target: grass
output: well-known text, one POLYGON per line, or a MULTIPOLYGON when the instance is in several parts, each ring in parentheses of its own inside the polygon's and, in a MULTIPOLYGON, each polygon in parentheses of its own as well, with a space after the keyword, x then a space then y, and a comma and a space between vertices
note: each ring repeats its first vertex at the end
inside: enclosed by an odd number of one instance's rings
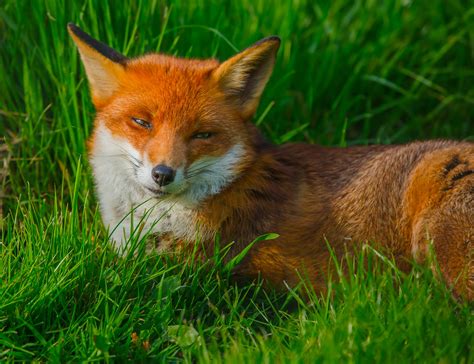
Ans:
POLYGON ((266 135, 277 143, 300 140, 328 145, 399 143, 415 139, 448 138, 474 140, 474 3, 460 0, 312 1, 308 0, 280 1, 246 0, 227 2, 209 1, 71 1, 47 0, 34 2, 5 0, 0 5, 0 155, 1 254, 0 263, 0 361, 127 361, 272 362, 414 362, 473 363, 474 331, 472 305, 456 302, 426 268, 418 267, 408 275, 399 272, 389 260, 368 248, 344 262, 353 274, 332 277, 328 296, 318 297, 304 289, 282 293, 263 290, 260 284, 236 288, 223 265, 181 264, 171 259, 142 253, 120 259, 110 251, 98 211, 84 148, 94 113, 76 49, 66 33, 66 23, 72 21, 129 56, 155 51, 191 57, 227 57, 268 34, 279 34, 283 41, 274 73, 255 119, 266 135))

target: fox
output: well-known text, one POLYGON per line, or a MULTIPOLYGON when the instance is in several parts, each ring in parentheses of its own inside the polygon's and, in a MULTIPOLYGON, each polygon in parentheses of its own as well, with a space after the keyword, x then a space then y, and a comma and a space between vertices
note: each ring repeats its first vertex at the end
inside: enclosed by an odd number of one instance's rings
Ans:
POLYGON ((251 280, 260 279, 276 288, 295 287, 305 275, 316 292, 326 292, 326 274, 330 268, 331 254, 339 258, 362 242, 379 246, 389 253, 402 268, 407 262, 427 263, 431 247, 435 254, 442 279, 455 296, 472 301, 474 296, 473 242, 474 238, 474 143, 467 141, 439 140, 417 141, 402 145, 378 145, 343 147, 328 147, 302 143, 273 144, 266 139, 252 121, 264 89, 272 73, 281 41, 277 36, 267 37, 222 62, 215 59, 187 59, 156 53, 129 58, 89 35, 76 25, 68 23, 68 31, 78 49, 88 81, 93 104, 96 111, 93 130, 88 142, 88 152, 103 221, 117 250, 124 249, 131 235, 145 231, 153 233, 157 251, 166 252, 195 246, 199 242, 205 256, 214 250, 217 236, 224 242, 233 242, 227 256, 236 257, 256 238, 270 232, 278 234, 277 238, 254 244, 235 268, 236 276, 251 280))

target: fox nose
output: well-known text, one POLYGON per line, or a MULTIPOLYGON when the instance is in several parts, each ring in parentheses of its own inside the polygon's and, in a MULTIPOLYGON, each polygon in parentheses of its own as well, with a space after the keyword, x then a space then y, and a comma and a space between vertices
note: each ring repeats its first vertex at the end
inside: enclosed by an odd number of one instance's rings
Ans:
POLYGON ((165 165, 160 164, 160 165, 155 166, 152 170, 152 177, 154 180, 160 187, 165 186, 173 182, 175 175, 175 171, 171 168, 165 165))

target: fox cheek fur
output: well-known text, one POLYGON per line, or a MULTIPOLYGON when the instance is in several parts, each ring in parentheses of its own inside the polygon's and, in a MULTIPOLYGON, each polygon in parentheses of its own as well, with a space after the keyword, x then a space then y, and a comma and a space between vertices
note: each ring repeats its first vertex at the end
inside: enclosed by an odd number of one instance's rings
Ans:
POLYGON ((158 232, 171 239, 160 239, 160 244, 170 241, 180 248, 199 239, 201 256, 212 254, 215 234, 219 232, 224 242, 234 242, 227 258, 235 256, 259 235, 275 231, 281 237, 254 245, 235 271, 236 276, 253 279, 260 276, 275 286, 296 285, 302 276, 308 277, 316 290, 325 291, 325 276, 333 269, 326 241, 330 243, 338 259, 363 241, 376 242, 402 266, 410 259, 425 261, 431 241, 444 279, 456 295, 474 299, 474 265, 472 261, 474 238, 474 145, 469 142, 443 141, 414 142, 407 145, 329 148, 305 144, 290 144, 275 146, 266 142, 250 121, 272 71, 280 41, 277 37, 265 38, 222 63, 212 60, 189 60, 155 54, 129 59, 94 39, 74 25, 69 25, 69 31, 78 48, 86 71, 97 115, 89 150, 103 219, 118 247, 122 248, 132 234, 136 236, 148 231, 158 232))

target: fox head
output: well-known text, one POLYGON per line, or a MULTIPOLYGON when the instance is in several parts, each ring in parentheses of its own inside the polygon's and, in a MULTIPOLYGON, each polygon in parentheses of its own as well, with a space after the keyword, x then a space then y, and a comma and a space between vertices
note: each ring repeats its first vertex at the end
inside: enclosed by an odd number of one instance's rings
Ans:
POLYGON ((97 113, 93 135, 89 141, 89 151, 96 178, 101 174, 110 181, 110 188, 119 181, 139 190, 150 198, 175 197, 191 203, 198 203, 223 189, 254 160, 255 132, 250 120, 256 110, 263 90, 271 74, 280 42, 278 36, 265 38, 222 63, 215 60, 196 60, 184 59, 158 54, 149 54, 136 58, 128 58, 93 38, 73 24, 68 24, 68 30, 79 50, 86 72, 94 105, 97 113))

